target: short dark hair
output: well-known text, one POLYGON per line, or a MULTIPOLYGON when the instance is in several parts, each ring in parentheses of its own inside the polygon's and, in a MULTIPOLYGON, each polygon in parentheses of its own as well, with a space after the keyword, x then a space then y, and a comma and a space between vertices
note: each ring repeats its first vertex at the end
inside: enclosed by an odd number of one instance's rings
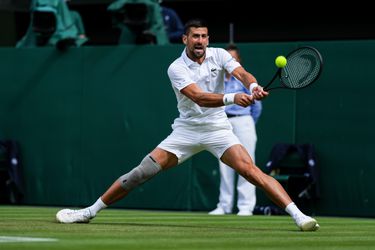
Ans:
POLYGON ((240 50, 236 44, 232 43, 231 43, 227 45, 226 48, 227 51, 235 51, 237 54, 239 60, 241 60, 240 50))
POLYGON ((232 50, 239 52, 239 50, 238 46, 233 43, 231 43, 227 45, 226 50, 229 50, 227 51, 232 50))
POLYGON ((184 34, 187 35, 190 30, 190 28, 194 27, 195 28, 205 27, 207 28, 208 26, 206 21, 202 19, 198 18, 193 18, 195 19, 190 19, 190 20, 186 22, 184 29, 184 34))

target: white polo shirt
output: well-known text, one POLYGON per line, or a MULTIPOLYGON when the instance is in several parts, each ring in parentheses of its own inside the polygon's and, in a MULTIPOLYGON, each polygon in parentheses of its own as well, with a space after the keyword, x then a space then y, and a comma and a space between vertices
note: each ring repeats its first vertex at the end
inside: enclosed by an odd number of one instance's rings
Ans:
POLYGON ((182 53, 182 55, 173 62, 168 69, 168 75, 169 77, 178 102, 177 106, 180 114, 179 118, 176 118, 172 127, 174 128, 181 125, 196 126, 208 125, 213 128, 232 128, 225 113, 225 106, 214 108, 201 107, 186 96, 179 92, 180 90, 193 83, 195 83, 204 91, 212 93, 224 93, 224 83, 225 71, 231 72, 236 68, 241 66, 227 51, 221 48, 206 48, 206 57, 202 64, 192 61, 186 54, 186 48, 182 53))

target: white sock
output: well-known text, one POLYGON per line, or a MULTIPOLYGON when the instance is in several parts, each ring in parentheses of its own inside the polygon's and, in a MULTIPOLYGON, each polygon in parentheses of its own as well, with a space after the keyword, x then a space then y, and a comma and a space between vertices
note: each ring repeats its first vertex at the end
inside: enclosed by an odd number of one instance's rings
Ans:
POLYGON ((298 208, 293 201, 291 204, 290 202, 290 204, 286 206, 285 211, 294 219, 301 216, 305 216, 298 208))
POLYGON ((103 209, 107 207, 107 205, 102 201, 101 197, 97 198, 99 199, 91 206, 87 208, 89 209, 92 216, 96 216, 97 213, 103 209))

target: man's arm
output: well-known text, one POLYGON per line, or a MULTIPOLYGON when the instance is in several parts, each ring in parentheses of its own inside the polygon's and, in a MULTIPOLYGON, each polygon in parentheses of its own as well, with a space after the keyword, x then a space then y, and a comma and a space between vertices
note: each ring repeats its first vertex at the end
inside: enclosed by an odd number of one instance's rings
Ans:
MULTIPOLYGON (((255 77, 250 73, 245 70, 242 66, 241 66, 234 69, 231 74, 241 82, 246 88, 250 89, 250 85, 253 83, 257 83, 257 81, 255 77)), ((258 100, 265 98, 267 95, 268 97, 268 92, 264 91, 262 87, 258 85, 251 90, 251 94, 255 96, 253 97, 258 100)))
MULTIPOLYGON (((197 84, 193 83, 187 86, 179 91, 201 107, 219 107, 224 105, 223 99, 224 95, 222 94, 204 92, 197 84)), ((250 95, 243 93, 236 93, 234 97, 234 103, 241 106, 245 107, 248 106, 254 102, 253 97, 250 95)))
POLYGON ((253 83, 257 83, 257 81, 255 77, 250 73, 248 72, 241 66, 242 67, 237 67, 237 68, 233 70, 231 74, 237 79, 248 89, 250 88, 250 84, 253 83))

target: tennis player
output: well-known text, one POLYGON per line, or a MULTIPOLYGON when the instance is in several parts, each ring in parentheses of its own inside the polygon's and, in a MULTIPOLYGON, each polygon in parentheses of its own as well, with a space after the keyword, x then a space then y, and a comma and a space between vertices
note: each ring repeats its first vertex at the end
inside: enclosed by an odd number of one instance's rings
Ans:
POLYGON ((223 162, 230 166, 251 183, 264 190, 271 200, 290 214, 299 228, 304 231, 314 231, 320 228, 316 220, 306 215, 300 211, 280 184, 272 177, 264 173, 255 165, 247 151, 234 134, 225 112, 225 105, 236 104, 245 107, 252 104, 255 99, 260 100, 268 96, 268 92, 264 91, 262 87, 258 85, 255 77, 244 69, 226 50, 219 48, 207 48, 209 41, 208 28, 204 21, 199 19, 194 19, 187 22, 185 26, 185 32, 182 38, 185 47, 180 57, 175 60, 168 68, 168 74, 178 102, 179 117, 174 120, 172 133, 164 140, 135 167, 129 172, 118 178, 109 188, 92 206, 78 210, 64 209, 59 211, 56 215, 57 221, 63 223, 84 223, 95 217, 99 211, 123 198, 132 190, 162 171, 178 165, 200 151, 207 150, 223 162), (250 91, 251 95, 244 93, 238 93, 224 94, 224 81, 225 71, 230 73, 244 84, 250 91))

